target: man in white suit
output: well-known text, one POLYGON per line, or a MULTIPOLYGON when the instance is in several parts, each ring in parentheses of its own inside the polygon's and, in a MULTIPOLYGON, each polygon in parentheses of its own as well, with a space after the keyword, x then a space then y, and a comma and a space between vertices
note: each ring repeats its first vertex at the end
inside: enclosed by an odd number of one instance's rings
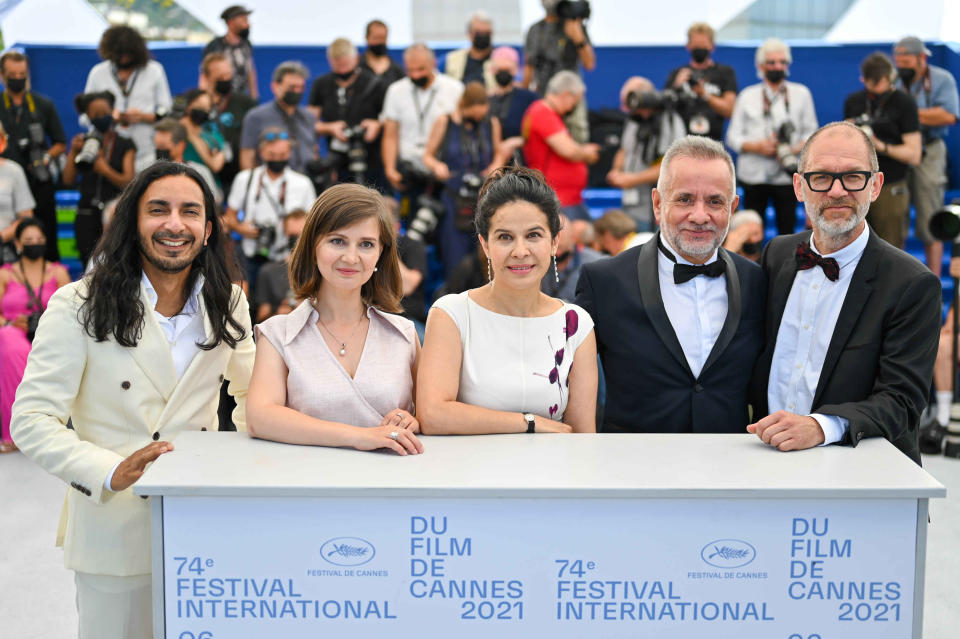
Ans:
POLYGON ((130 489, 151 462, 174 448, 170 441, 184 430, 216 430, 219 389, 225 377, 238 404, 233 416, 238 430, 245 430, 245 399, 254 356, 247 301, 238 287, 230 285, 222 234, 211 192, 197 172, 182 163, 162 162, 145 169, 123 192, 110 227, 93 258, 96 268, 86 278, 57 290, 41 319, 14 407, 11 428, 14 440, 26 455, 70 485, 57 541, 64 546, 65 567, 75 571, 80 639, 146 639, 152 637, 151 562, 148 500, 136 497, 130 489), (73 430, 65 427, 71 417, 73 430))

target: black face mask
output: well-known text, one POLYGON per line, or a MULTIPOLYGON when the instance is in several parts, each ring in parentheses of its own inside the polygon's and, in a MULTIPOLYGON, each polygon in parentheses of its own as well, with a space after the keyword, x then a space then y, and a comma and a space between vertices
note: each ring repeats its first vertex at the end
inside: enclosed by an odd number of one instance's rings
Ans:
POLYGON ((296 235, 294 236, 289 236, 287 245, 288 245, 288 250, 293 251, 296 245, 299 238, 300 237, 296 235))
POLYGON ((215 92, 220 95, 226 95, 230 93, 232 89, 232 80, 219 80, 215 83, 214 88, 215 92))
POLYGON ((288 163, 288 160, 271 160, 265 162, 265 164, 271 173, 279 173, 283 172, 288 163))
POLYGON ((749 255, 756 255, 760 253, 762 248, 762 241, 758 242, 744 242, 741 249, 744 254, 749 255))
POLYGON ((33 244, 29 245, 24 245, 22 249, 22 255, 25 259, 32 260, 38 260, 44 257, 46 245, 44 244, 33 244))
POLYGON ((288 91, 283 94, 281 100, 289 106, 297 106, 300 102, 303 96, 303 92, 293 91, 288 91))
POLYGON ((786 76, 786 71, 778 69, 773 70, 765 70, 765 76, 766 80, 772 84, 777 84, 783 81, 786 76))
POLYGON ((195 109, 190 109, 188 114, 191 121, 197 126, 201 126, 207 122, 210 118, 209 112, 198 108, 193 108, 195 109))
POLYGON ((512 84, 514 77, 514 75, 508 71, 504 70, 500 70, 495 75, 495 79, 498 85, 502 87, 506 87, 512 84))
POLYGON ((159 149, 159 148, 155 150, 155 156, 156 160, 161 161, 171 161, 171 153, 169 149, 159 149))
POLYGON ((476 34, 473 39, 472 42, 474 48, 480 50, 484 50, 490 48, 492 39, 492 34, 484 33, 476 34))
POLYGON ((90 121, 94 128, 101 133, 106 133, 112 127, 114 120, 113 115, 107 114, 109 115, 100 116, 95 118, 91 118, 90 121))
POLYGON ((897 72, 901 80, 905 86, 909 86, 912 83, 916 76, 916 70, 912 68, 898 68, 897 72))
POLYGON ((18 94, 23 92, 26 87, 26 78, 12 78, 5 80, 6 89, 11 93, 18 94))
POLYGON ((421 77, 415 78, 411 78, 411 80, 417 87, 421 88, 425 88, 429 82, 430 78, 429 74, 421 77))
POLYGON ((710 50, 705 48, 695 48, 691 50, 691 58, 695 63, 700 64, 704 62, 709 58, 710 54, 710 50))
POLYGON ((248 27, 237 32, 237 35, 241 38, 245 40, 249 39, 250 33, 250 28, 248 27))
POLYGON ((346 81, 351 79, 355 73, 356 69, 351 70, 351 71, 343 73, 336 73, 332 74, 339 80, 342 81, 346 81))
POLYGON ((368 51, 373 55, 377 57, 381 57, 387 55, 387 45, 384 43, 378 44, 368 45, 368 51))

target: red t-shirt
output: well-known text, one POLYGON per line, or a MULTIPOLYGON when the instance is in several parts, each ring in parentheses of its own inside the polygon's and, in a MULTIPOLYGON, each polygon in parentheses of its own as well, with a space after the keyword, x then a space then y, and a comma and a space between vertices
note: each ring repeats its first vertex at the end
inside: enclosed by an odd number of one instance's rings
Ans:
POLYGON ((588 169, 584 162, 572 162, 555 153, 546 142, 546 138, 567 129, 561 117, 542 100, 537 100, 528 107, 522 121, 521 132, 524 139, 523 153, 528 166, 539 170, 545 175, 547 182, 556 192, 562 207, 584 203, 582 193, 588 181, 588 169))

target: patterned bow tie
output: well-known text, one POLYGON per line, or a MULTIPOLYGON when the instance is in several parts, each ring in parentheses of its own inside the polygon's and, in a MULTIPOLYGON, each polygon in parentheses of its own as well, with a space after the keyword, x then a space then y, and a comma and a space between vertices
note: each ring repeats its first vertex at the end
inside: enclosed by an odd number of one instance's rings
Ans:
POLYGON ((681 284, 689 281, 699 275, 703 275, 714 278, 724 274, 726 269, 726 264, 718 258, 715 262, 704 265, 690 265, 677 263, 676 257, 663 244, 658 237, 658 248, 670 261, 674 262, 674 266, 673 275, 675 284, 681 284))
POLYGON ((837 281, 839 277, 839 265, 836 259, 832 258, 825 258, 813 251, 807 243, 802 242, 798 244, 795 257, 796 257, 797 266, 799 270, 806 270, 818 266, 822 268, 825 275, 830 281, 837 281))

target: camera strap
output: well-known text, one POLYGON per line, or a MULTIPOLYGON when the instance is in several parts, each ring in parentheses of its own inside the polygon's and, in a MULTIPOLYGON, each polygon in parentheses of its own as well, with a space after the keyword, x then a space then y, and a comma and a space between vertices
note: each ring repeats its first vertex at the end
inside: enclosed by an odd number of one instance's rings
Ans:
POLYGON ((139 69, 133 70, 125 83, 121 83, 115 65, 111 70, 114 79, 124 98, 124 111, 128 108, 128 100, 135 86, 136 82, 139 77, 139 69))
POLYGON ((473 134, 470 133, 463 122, 459 125, 459 132, 461 152, 465 157, 469 156, 468 162, 470 170, 475 173, 479 173, 484 167, 480 166, 482 162, 482 156, 486 152, 485 137, 485 126, 489 121, 489 116, 476 124, 473 134))
POLYGON ((868 94, 866 101, 866 113, 871 120, 879 119, 883 115, 883 110, 889 100, 893 94, 893 89, 880 96, 876 101, 876 106, 874 107, 873 102, 868 94))
MULTIPOLYGON (((19 126, 23 111, 23 108, 15 109, 11 99, 7 91, 4 89, 3 96, 4 111, 15 111, 16 115, 15 124, 19 126)), ((26 91, 24 98, 28 108, 29 113, 33 116, 36 114, 35 102, 31 93, 26 91)))
POLYGON ((436 95, 437 91, 436 87, 431 88, 425 108, 421 108, 418 89, 414 84, 413 89, 413 100, 415 105, 418 121, 419 132, 422 136, 425 132, 425 119, 430 110, 436 95))
MULTIPOLYGON (((767 88, 765 84, 762 88, 762 92, 764 112, 764 115, 767 119, 772 117, 771 112, 773 101, 768 95, 767 88)), ((774 96, 774 100, 778 96, 782 96, 785 109, 789 116, 789 96, 786 84, 784 84, 777 92, 774 96)))
POLYGON ((287 184, 286 177, 282 178, 280 185, 278 200, 273 198, 268 189, 264 188, 263 180, 267 170, 265 166, 263 172, 259 175, 258 187, 254 202, 258 204, 260 200, 261 193, 265 195, 268 202, 274 210, 277 215, 278 219, 283 219, 285 216, 283 205, 284 206, 287 184))
MULTIPOLYGON (((37 293, 35 292, 28 279, 21 259, 17 263, 20 268, 21 275, 23 279, 23 283, 28 293, 32 307, 32 312, 41 312, 44 310, 42 302, 37 293)), ((40 288, 42 291, 43 282, 43 278, 46 272, 46 260, 45 257, 42 261, 41 280, 40 288)))

